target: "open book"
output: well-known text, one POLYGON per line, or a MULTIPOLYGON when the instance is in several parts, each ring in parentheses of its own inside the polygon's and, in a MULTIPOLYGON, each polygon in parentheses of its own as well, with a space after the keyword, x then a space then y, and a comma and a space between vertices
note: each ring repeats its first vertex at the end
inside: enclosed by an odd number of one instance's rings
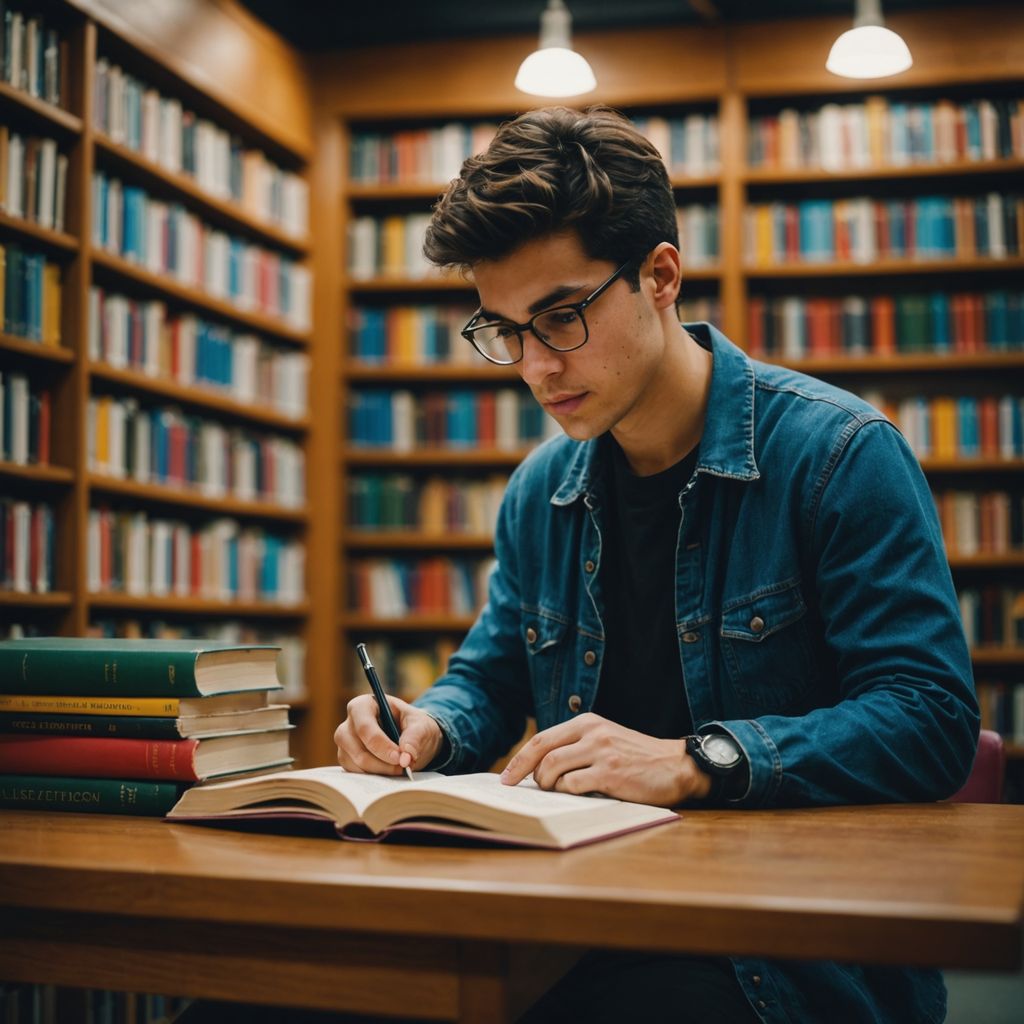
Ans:
POLYGON ((429 772, 416 773, 415 780, 345 772, 341 767, 321 767, 189 788, 166 817, 170 819, 211 823, 258 819, 312 818, 331 821, 342 838, 382 838, 390 833, 414 831, 464 837, 496 843, 563 849, 680 819, 672 810, 599 797, 580 796, 544 791, 529 779, 514 787, 502 785, 497 774, 485 773, 449 777, 429 772))

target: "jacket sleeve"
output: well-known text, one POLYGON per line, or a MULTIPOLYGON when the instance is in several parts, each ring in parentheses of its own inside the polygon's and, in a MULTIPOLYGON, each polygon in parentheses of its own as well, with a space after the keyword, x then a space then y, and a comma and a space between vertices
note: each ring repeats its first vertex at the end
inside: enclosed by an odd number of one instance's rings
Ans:
POLYGON ((735 803, 754 807, 942 799, 954 793, 970 774, 977 743, 979 719, 970 659, 934 504, 922 471, 904 439, 888 421, 867 421, 840 442, 808 498, 805 537, 825 640, 837 660, 840 693, 838 703, 795 717, 768 715, 754 719, 710 723, 708 729, 731 732, 747 753, 751 771, 748 791, 735 803))
POLYGON ((430 768, 449 773, 485 770, 521 738, 533 704, 521 624, 517 550, 518 508, 524 475, 519 468, 510 481, 499 511, 495 540, 496 563, 488 580, 488 600, 457 652, 451 657, 446 674, 415 702, 439 722, 447 741, 444 753, 430 768))

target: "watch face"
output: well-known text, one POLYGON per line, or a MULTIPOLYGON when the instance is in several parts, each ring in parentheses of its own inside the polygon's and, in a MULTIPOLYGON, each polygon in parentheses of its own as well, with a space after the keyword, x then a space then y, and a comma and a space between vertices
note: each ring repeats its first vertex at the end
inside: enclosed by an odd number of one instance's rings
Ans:
POLYGON ((712 763, 723 768, 728 768, 740 760, 742 753, 737 744, 730 736, 723 734, 712 734, 704 736, 702 746, 703 752, 712 763))

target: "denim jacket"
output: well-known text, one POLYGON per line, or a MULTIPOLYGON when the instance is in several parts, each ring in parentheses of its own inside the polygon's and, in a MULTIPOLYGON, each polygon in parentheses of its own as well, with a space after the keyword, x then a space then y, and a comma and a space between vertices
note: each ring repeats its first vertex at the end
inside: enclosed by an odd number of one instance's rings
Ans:
MULTIPOLYGON (((741 744, 750 765, 750 785, 734 806, 750 808, 936 800, 956 792, 971 769, 979 725, 971 664, 932 497, 915 457, 898 431, 877 410, 850 394, 790 370, 754 362, 709 324, 687 324, 685 329, 714 355, 709 400, 696 469, 679 496, 681 520, 676 551, 675 617, 686 695, 697 731, 726 730, 741 744)), ((606 483, 597 443, 558 437, 539 447, 512 475, 499 516, 487 603, 443 677, 416 702, 440 722, 451 752, 439 771, 483 770, 517 741, 530 714, 541 731, 593 707, 605 648, 601 564, 606 483)), ((764 1021, 942 1021, 946 1011, 940 972, 735 958, 737 978, 764 1021)))

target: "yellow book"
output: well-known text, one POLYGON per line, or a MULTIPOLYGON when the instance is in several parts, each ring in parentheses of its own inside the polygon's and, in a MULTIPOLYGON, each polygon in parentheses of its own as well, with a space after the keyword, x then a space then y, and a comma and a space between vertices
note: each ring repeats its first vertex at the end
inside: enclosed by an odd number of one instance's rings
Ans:
POLYGON ((940 459, 954 459, 958 456, 957 445, 957 412, 955 399, 947 397, 934 398, 931 404, 933 450, 933 457, 940 459))
POLYGON ((874 166, 881 166, 887 163, 885 142, 887 131, 888 109, 886 100, 879 96, 872 96, 867 98, 865 105, 867 124, 869 163, 874 166))
POLYGON ((385 217, 383 224, 382 252, 383 256, 382 265, 380 269, 384 276, 393 277, 403 277, 409 272, 405 264, 405 227, 404 218, 399 215, 385 217))
POLYGON ((46 345, 57 347, 61 341, 61 325, 60 321, 61 299, 61 288, 60 267, 54 263, 47 262, 44 267, 43 278, 43 307, 42 342, 46 345))
POLYGON ((266 691, 249 691, 215 696, 184 698, 77 696, 36 695, 28 694, 0 694, 0 712, 26 713, 33 712, 56 714, 163 717, 191 717, 199 715, 221 714, 254 710, 268 705, 266 691))
POLYGON ((772 209, 770 205, 764 204, 755 207, 755 264, 762 266, 773 264, 773 250, 772 209))

